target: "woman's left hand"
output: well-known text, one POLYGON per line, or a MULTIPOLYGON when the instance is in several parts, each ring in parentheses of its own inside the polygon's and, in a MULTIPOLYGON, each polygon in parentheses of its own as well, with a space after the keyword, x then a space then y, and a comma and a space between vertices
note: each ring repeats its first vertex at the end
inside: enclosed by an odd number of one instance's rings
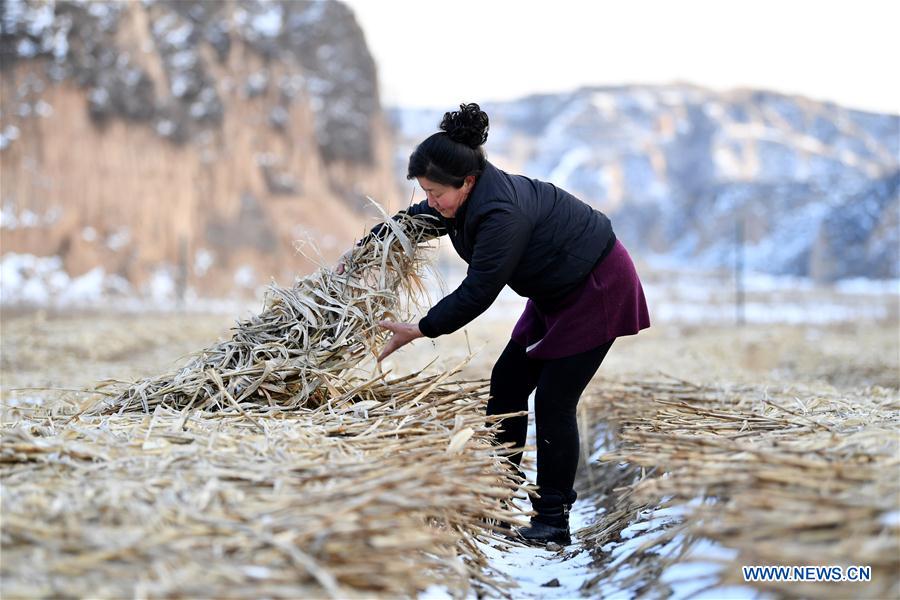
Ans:
POLYGON ((396 322, 387 320, 381 320, 378 324, 383 328, 394 333, 380 354, 377 359, 379 362, 400 348, 418 338, 423 336, 417 324, 396 322))

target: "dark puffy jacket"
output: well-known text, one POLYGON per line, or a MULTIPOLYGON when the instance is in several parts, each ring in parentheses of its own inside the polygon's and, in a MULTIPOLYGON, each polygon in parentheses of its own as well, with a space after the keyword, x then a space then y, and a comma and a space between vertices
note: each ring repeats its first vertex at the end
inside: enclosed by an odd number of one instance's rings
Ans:
POLYGON ((457 289, 435 304, 418 324, 424 336, 435 337, 456 331, 480 315, 491 305, 506 284, 520 295, 530 298, 541 308, 549 308, 583 282, 595 265, 613 246, 615 238, 610 221, 605 215, 552 184, 502 171, 488 162, 468 198, 452 219, 445 218, 423 201, 405 210, 409 214, 428 214, 439 218, 438 234, 448 234, 456 251, 469 265, 466 277, 457 289))

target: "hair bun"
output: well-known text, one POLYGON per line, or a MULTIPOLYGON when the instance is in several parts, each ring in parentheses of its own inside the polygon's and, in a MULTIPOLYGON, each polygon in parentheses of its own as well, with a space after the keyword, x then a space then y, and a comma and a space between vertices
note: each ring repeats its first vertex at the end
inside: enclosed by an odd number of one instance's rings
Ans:
POLYGON ((481 109, 477 103, 460 104, 460 110, 445 113, 439 128, 447 133, 450 139, 476 149, 485 143, 488 136, 489 122, 488 115, 481 109))

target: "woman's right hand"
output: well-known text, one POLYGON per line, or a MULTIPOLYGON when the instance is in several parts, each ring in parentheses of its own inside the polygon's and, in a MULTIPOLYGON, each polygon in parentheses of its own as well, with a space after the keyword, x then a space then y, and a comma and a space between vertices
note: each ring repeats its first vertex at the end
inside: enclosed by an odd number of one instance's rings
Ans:
POLYGON ((379 363, 388 356, 400 348, 419 338, 424 337, 417 324, 396 322, 388 320, 380 320, 378 323, 382 328, 392 332, 393 334, 377 358, 379 363))

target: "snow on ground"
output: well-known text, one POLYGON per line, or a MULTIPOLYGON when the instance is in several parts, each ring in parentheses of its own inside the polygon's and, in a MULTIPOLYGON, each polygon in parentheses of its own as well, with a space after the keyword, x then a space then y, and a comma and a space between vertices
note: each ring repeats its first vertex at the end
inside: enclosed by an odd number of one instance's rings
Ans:
MULTIPOLYGON (((168 310, 246 310, 248 300, 202 298, 188 283, 184 296, 179 301, 173 267, 161 266, 143 289, 135 289, 125 280, 98 267, 81 276, 72 277, 65 271, 60 257, 38 257, 26 254, 6 253, 0 262, 0 301, 4 306, 19 305, 54 308, 109 307, 125 310, 163 311, 168 310)), ((886 320, 896 317, 900 303, 900 281, 855 279, 842 281, 830 286, 819 286, 807 279, 748 273, 745 282, 746 301, 742 310, 746 323, 819 324, 866 320, 886 320)), ((722 275, 690 272, 667 272, 662 274, 650 273, 643 285, 653 321, 685 323, 730 323, 736 319, 734 283, 722 275)), ((482 318, 489 320, 514 321, 525 307, 525 300, 506 287, 482 318)), ((433 302, 455 289, 466 273, 454 267, 439 272, 444 284, 431 277, 429 294, 433 302)), ((262 297, 264 287, 253 287, 255 278, 246 266, 234 272, 235 281, 245 287, 246 296, 262 297)), ((212 258, 198 254, 204 272, 212 258)))
POLYGON ((734 552, 722 546, 702 539, 682 561, 665 569, 660 579, 672 586, 671 600, 691 599, 706 600, 761 600, 770 597, 748 586, 724 586, 709 590, 701 591, 715 582, 717 573, 721 570, 721 561, 732 558, 734 552))
POLYGON ((579 498, 574 505, 570 517, 570 527, 573 533, 573 543, 559 551, 552 551, 541 548, 510 546, 498 543, 479 545, 490 560, 491 568, 519 585, 511 593, 514 598, 572 598, 580 595, 579 590, 584 581, 593 576, 590 568, 591 556, 574 535, 576 531, 590 524, 595 511, 589 500, 579 498))
MULTIPOLYGON (((510 597, 517 599, 570 599, 584 597, 581 586, 598 574, 598 569, 591 566, 593 558, 576 533, 601 518, 603 508, 598 511, 592 497, 580 497, 574 505, 570 517, 573 543, 557 551, 496 541, 478 541, 478 546, 488 558, 492 575, 504 577, 518 586, 509 590, 510 597)), ((735 551, 708 540, 699 540, 679 562, 663 570, 660 578, 672 587, 671 600, 699 599, 767 600, 767 596, 748 586, 731 586, 705 590, 710 585, 724 562, 733 558, 735 551)), ((634 523, 622 531, 620 539, 605 545, 600 549, 612 563, 612 577, 591 586, 588 594, 594 596, 599 592, 607 599, 632 599, 638 594, 623 581, 635 571, 629 560, 644 543, 660 534, 664 529, 680 522, 689 506, 675 506, 641 513, 634 523)), ((443 587, 432 586, 419 595, 418 600, 442 600, 452 598, 443 587)), ((661 557, 677 551, 684 542, 683 538, 676 536, 658 550, 661 557)), ((526 454, 523 463, 530 483, 535 481, 535 457, 533 451, 526 454)), ((593 462, 607 450, 603 445, 605 436, 600 435, 594 444, 593 453, 588 462, 593 462)), ((534 448, 533 394, 529 401, 529 421, 528 444, 534 448)), ((516 501, 517 506, 525 511, 531 508, 526 501, 516 501)), ((477 598, 473 591, 469 598, 477 598)))
MULTIPOLYGON (((579 498, 573 506, 570 515, 570 529, 573 534, 573 543, 558 551, 551 551, 543 548, 511 545, 495 542, 477 544, 490 560, 491 568, 519 586, 510 592, 516 598, 571 598, 579 595, 578 591, 583 582, 592 575, 589 568, 591 557, 588 551, 582 547, 574 533, 591 523, 595 512, 593 505, 588 499, 579 498)), ((528 479, 533 484, 536 480, 536 456, 534 450, 525 454, 522 464, 528 479)), ((528 446, 535 447, 534 394, 529 399, 528 446)), ((514 503, 525 512, 531 509, 529 501, 518 501, 514 503)))
MULTIPOLYGON (((589 499, 578 499, 573 506, 570 516, 570 528, 573 534, 573 543, 556 552, 542 548, 525 546, 493 540, 476 542, 479 547, 489 559, 493 576, 504 577, 519 586, 510 590, 511 597, 518 599, 538 598, 545 599, 566 599, 580 596, 579 589, 584 581, 593 575, 590 569, 591 556, 575 537, 575 532, 591 523, 595 510, 589 499)), ((441 586, 432 586, 418 596, 418 600, 435 600, 452 598, 441 586)), ((530 483, 535 481, 535 452, 526 453, 522 464, 530 483)), ((533 393, 529 400, 528 445, 534 447, 535 441, 533 393)), ((526 513, 531 508, 529 502, 518 500, 514 503, 526 513)))
MULTIPOLYGON (((187 288, 183 298, 177 298, 177 286, 173 268, 162 266, 155 272, 143 289, 137 290, 125 279, 98 266, 80 276, 72 277, 65 271, 62 260, 58 256, 40 257, 28 254, 6 253, 0 262, 0 303, 4 306, 21 306, 58 309, 89 308, 110 308, 123 312, 153 312, 184 311, 242 314, 248 311, 257 312, 260 301, 246 298, 201 298, 191 287, 187 288)), ((254 292, 261 299, 263 287, 254 292)))
MULTIPOLYGON (((509 590, 510 596, 517 599, 568 599, 580 596, 579 589, 584 581, 593 575, 590 569, 591 555, 573 538, 574 543, 557 552, 539 548, 512 545, 496 541, 478 543, 479 547, 489 559, 490 565, 495 574, 508 579, 519 586, 509 590)), ((573 532, 589 523, 593 509, 588 502, 579 500, 572 509, 571 522, 573 532)), ((418 596, 418 600, 439 600, 452 598, 444 588, 433 586, 418 596)), ((470 598, 477 598, 473 592, 470 598)), ((521 506, 526 510, 531 507, 521 506)))
MULTIPOLYGON (((824 324, 855 321, 878 321, 896 318, 900 304, 900 280, 873 280, 858 278, 839 281, 832 285, 818 284, 807 278, 747 272, 744 281, 743 319, 750 324, 824 324)), ((737 314, 735 284, 728 274, 693 271, 648 271, 644 276, 643 287, 650 311, 652 322, 691 323, 734 323, 737 314)), ((508 321, 515 320, 524 308, 525 300, 506 286, 482 318, 508 321)), ((442 269, 443 287, 433 281, 429 293, 435 301, 459 285, 466 273, 454 267, 442 269)))
MULTIPOLYGON (((743 282, 744 301, 743 314, 746 323, 769 324, 820 324, 864 320, 885 320, 896 316, 900 297, 900 280, 873 280, 857 278, 839 281, 831 285, 817 284, 810 279, 790 276, 777 276, 759 273, 748 273, 743 282)), ((735 282, 727 274, 683 272, 662 272, 643 285, 652 316, 660 321, 688 323, 733 322, 737 314, 735 282)))
MULTIPOLYGON (((708 540, 699 540, 678 562, 664 569, 659 579, 670 585, 672 592, 669 598, 673 600, 692 599, 761 599, 767 597, 748 586, 737 586, 719 587, 703 591, 715 582, 724 562, 733 559, 735 551, 708 540)), ((600 549, 609 555, 614 576, 598 585, 606 598, 635 598, 635 591, 622 583, 635 569, 627 561, 641 546, 661 533, 666 527, 680 522, 685 511, 685 505, 656 510, 639 516, 637 521, 622 531, 620 540, 605 545, 600 549)), ((659 557, 672 555, 684 542, 683 536, 676 536, 659 548, 659 557)))
MULTIPOLYGON (((706 590, 715 580, 725 562, 733 560, 736 551, 705 539, 700 539, 692 545, 683 557, 662 571, 660 579, 671 587, 670 600, 697 599, 703 600, 726 599, 745 599, 762 600, 769 597, 748 586, 729 586, 706 590)), ((625 582, 635 572, 629 560, 643 545, 668 529, 681 523, 686 513, 693 507, 702 503, 702 499, 696 498, 689 503, 661 508, 640 513, 632 524, 623 529, 618 540, 610 542, 600 548, 608 561, 603 567, 610 569, 613 575, 595 586, 601 591, 604 598, 634 598, 639 594, 625 582)), ((686 539, 681 535, 674 535, 671 540, 652 551, 661 558, 674 555, 683 548, 686 539)), ((594 464, 608 449, 606 432, 600 429, 596 434, 591 456, 587 460, 588 464, 594 464)), ((600 519, 604 508, 600 509, 592 518, 600 519)), ((662 504, 671 499, 665 498, 662 504)))

